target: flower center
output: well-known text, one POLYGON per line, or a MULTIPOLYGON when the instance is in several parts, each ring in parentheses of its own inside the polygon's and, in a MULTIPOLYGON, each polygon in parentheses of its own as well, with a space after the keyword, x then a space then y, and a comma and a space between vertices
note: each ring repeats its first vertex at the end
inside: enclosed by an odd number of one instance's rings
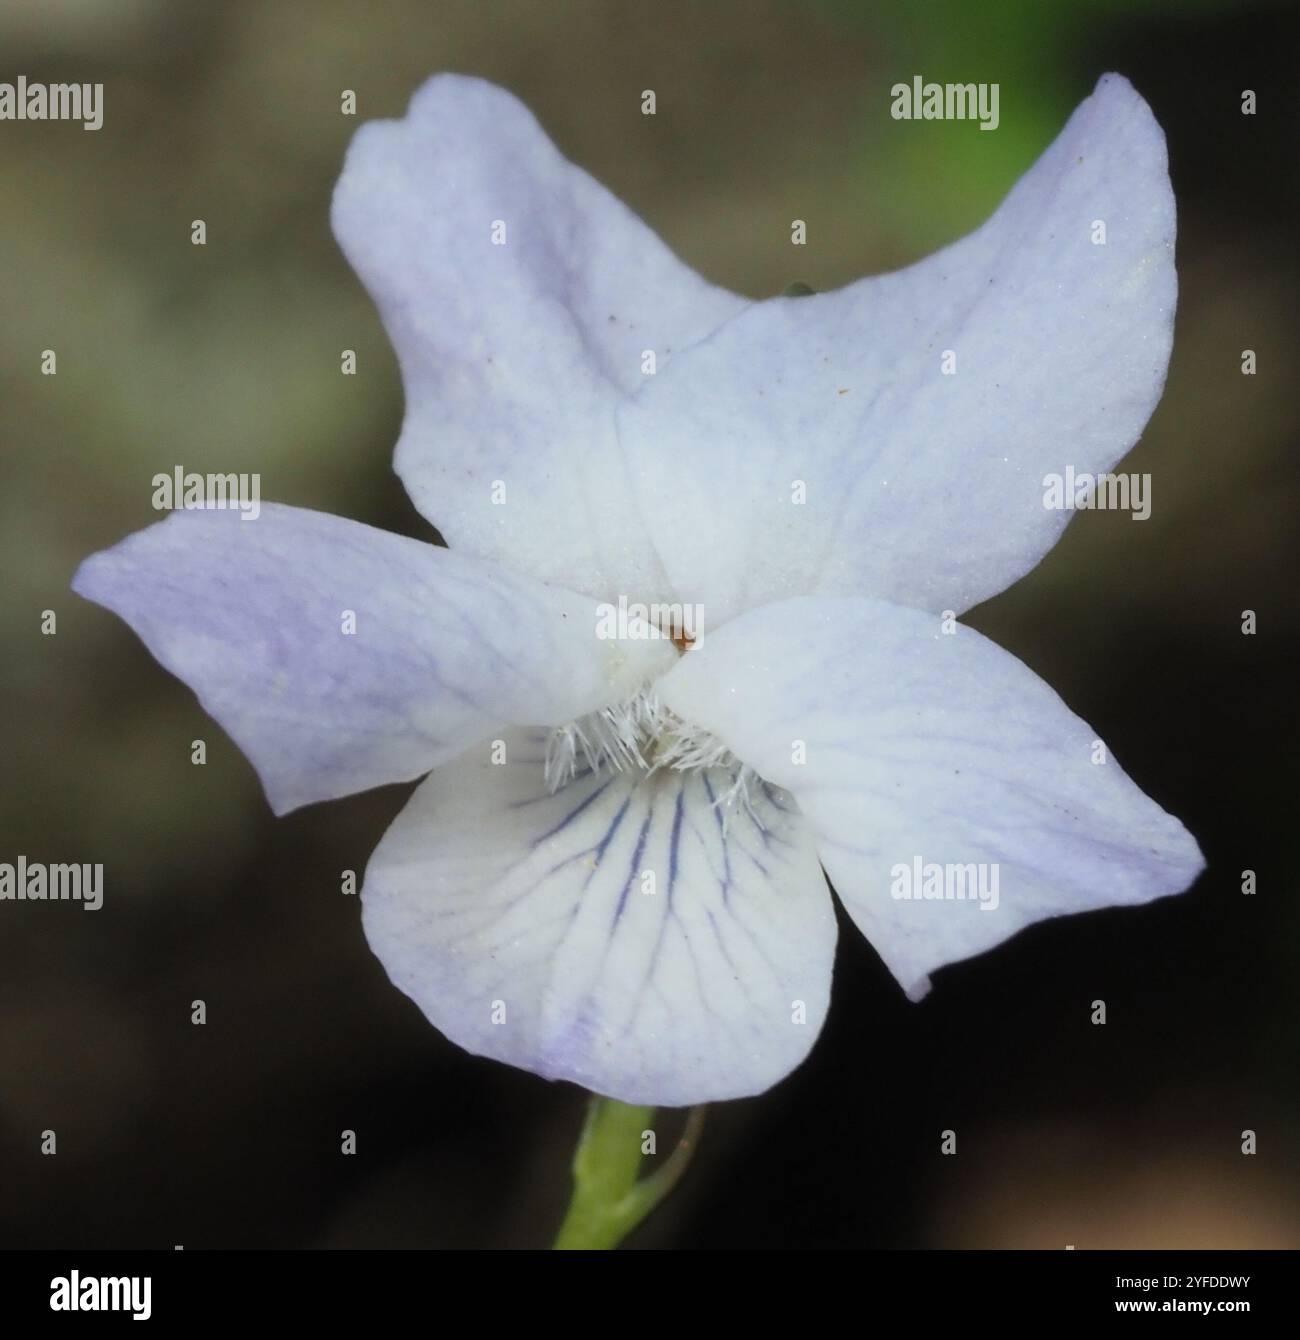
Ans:
POLYGON ((760 780, 754 770, 739 761, 726 745, 710 733, 684 721, 661 703, 651 684, 623 703, 606 707, 553 730, 547 744, 544 779, 552 794, 575 778, 580 771, 642 773, 649 775, 660 770, 691 771, 715 769, 727 772, 731 779, 715 803, 729 809, 737 800, 752 813, 748 787, 760 780))

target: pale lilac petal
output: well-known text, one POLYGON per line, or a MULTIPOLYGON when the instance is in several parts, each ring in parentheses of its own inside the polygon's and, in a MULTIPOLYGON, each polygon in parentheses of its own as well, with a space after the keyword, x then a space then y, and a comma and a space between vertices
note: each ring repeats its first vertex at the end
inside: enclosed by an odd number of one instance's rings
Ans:
POLYGON ((908 992, 921 994, 932 969, 981 952, 1042 918, 1114 905, 1141 903, 1186 889, 1205 864, 1192 836, 1128 778, 1108 751, 1098 755, 1096 734, 1016 658, 964 626, 948 634, 937 617, 873 600, 803 597, 754 610, 716 631, 659 681, 660 698, 680 716, 715 734, 767 780, 789 790, 815 832, 821 861, 851 916, 908 992), (924 864, 998 866, 998 906, 985 908, 978 900, 901 900, 891 895, 897 866, 912 868, 918 857, 924 864))
POLYGON ((633 499, 614 427, 614 402, 642 385, 642 351, 655 351, 657 367, 743 308, 744 300, 704 283, 619 201, 559 153, 528 110, 508 92, 477 79, 440 74, 416 93, 404 120, 368 123, 355 135, 334 197, 335 235, 378 306, 401 365, 407 408, 395 464, 414 501, 454 547, 601 598, 667 599, 666 582, 633 499), (504 245, 492 242, 495 225, 504 225, 504 245))
POLYGON ((902 272, 860 282, 837 292, 758 303, 673 364, 620 412, 621 433, 652 533, 680 600, 703 603, 714 628, 738 611, 794 594, 866 595, 933 610, 963 610, 1018 580, 1054 545, 1072 512, 1044 508, 1046 475, 1107 472, 1136 441, 1161 394, 1170 353, 1176 292, 1174 261, 1175 213, 1163 134, 1145 103, 1122 77, 1108 74, 990 220, 974 234, 902 272), (1106 244, 1093 244, 1095 222, 1105 223, 1106 244), (955 373, 943 374, 945 351, 955 355, 955 373))
POLYGON ((757 794, 754 814, 734 813, 723 836, 723 816, 711 803, 727 774, 584 775, 552 796, 543 781, 544 736, 519 732, 507 736, 507 762, 496 764, 485 746, 430 774, 387 833, 368 866, 363 892, 364 925, 371 945, 394 981, 451 1040, 468 1050, 628 1102, 683 1105, 760 1093, 799 1065, 817 1036, 827 1007, 836 930, 829 892, 805 827, 780 795, 757 794))
POLYGON ((626 696, 676 658, 670 642, 649 640, 600 641, 594 601, 440 548, 326 514, 265 503, 257 520, 244 521, 237 511, 182 511, 83 562, 72 585, 78 593, 114 611, 129 623, 161 663, 189 685, 254 764, 275 812, 420 775, 508 724, 557 725, 626 696))

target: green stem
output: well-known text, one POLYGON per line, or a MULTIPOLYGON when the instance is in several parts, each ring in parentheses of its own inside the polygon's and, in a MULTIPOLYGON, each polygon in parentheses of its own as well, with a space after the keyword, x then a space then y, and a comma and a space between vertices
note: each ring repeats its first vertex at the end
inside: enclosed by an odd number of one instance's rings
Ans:
POLYGON ((616 1247, 674 1187, 688 1165, 703 1125, 705 1107, 691 1108, 679 1144, 657 1170, 640 1179, 645 1134, 650 1130, 655 1108, 629 1105, 593 1095, 573 1162, 574 1189, 568 1211, 554 1244, 556 1250, 591 1249, 604 1250, 616 1247))

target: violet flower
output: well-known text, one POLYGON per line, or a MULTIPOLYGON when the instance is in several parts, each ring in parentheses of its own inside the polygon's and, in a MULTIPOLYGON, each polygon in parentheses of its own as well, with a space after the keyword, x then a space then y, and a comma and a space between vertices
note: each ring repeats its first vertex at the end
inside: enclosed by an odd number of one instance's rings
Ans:
POLYGON ((478 80, 442 75, 425 84, 402 121, 368 124, 354 137, 333 203, 335 233, 377 304, 400 360, 407 403, 395 468, 450 550, 296 508, 267 505, 254 525, 218 511, 182 512, 85 561, 74 589, 120 614, 248 754, 276 812, 427 774, 370 859, 363 890, 365 934, 396 984, 461 1047, 628 1102, 678 1106, 760 1092, 791 1071, 811 1049, 827 1009, 837 928, 824 869, 848 913, 913 999, 937 967, 982 952, 1038 919, 1183 891, 1204 865, 1194 839, 1128 779, 1086 726, 1027 668, 955 618, 1035 567, 1072 515, 1043 506, 1046 473, 1107 471, 1137 439, 1161 394, 1173 336, 1175 215, 1161 130, 1128 82, 1109 74, 982 229, 919 264, 830 293, 752 302, 704 283, 599 184, 564 160, 513 96, 478 80), (652 606, 615 641, 598 635, 608 604, 652 606), (691 639, 666 623, 662 610, 699 607, 709 632, 691 639), (995 873, 994 885, 933 883, 932 870, 995 873))

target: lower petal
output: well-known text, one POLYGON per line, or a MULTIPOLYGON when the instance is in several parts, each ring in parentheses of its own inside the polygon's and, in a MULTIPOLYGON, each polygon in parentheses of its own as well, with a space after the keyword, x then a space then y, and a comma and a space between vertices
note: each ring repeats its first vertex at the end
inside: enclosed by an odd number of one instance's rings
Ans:
POLYGON ((553 795, 543 782, 545 732, 509 732, 504 762, 494 762, 487 746, 435 771, 423 782, 372 856, 363 888, 364 924, 370 944, 393 980, 450 1039, 467 1050, 628 1102, 675 1106, 762 1092, 802 1062, 821 1028, 827 1005, 836 932, 833 908, 808 832, 788 798, 775 791, 753 796, 753 812, 714 808, 726 772, 582 775, 553 795))

